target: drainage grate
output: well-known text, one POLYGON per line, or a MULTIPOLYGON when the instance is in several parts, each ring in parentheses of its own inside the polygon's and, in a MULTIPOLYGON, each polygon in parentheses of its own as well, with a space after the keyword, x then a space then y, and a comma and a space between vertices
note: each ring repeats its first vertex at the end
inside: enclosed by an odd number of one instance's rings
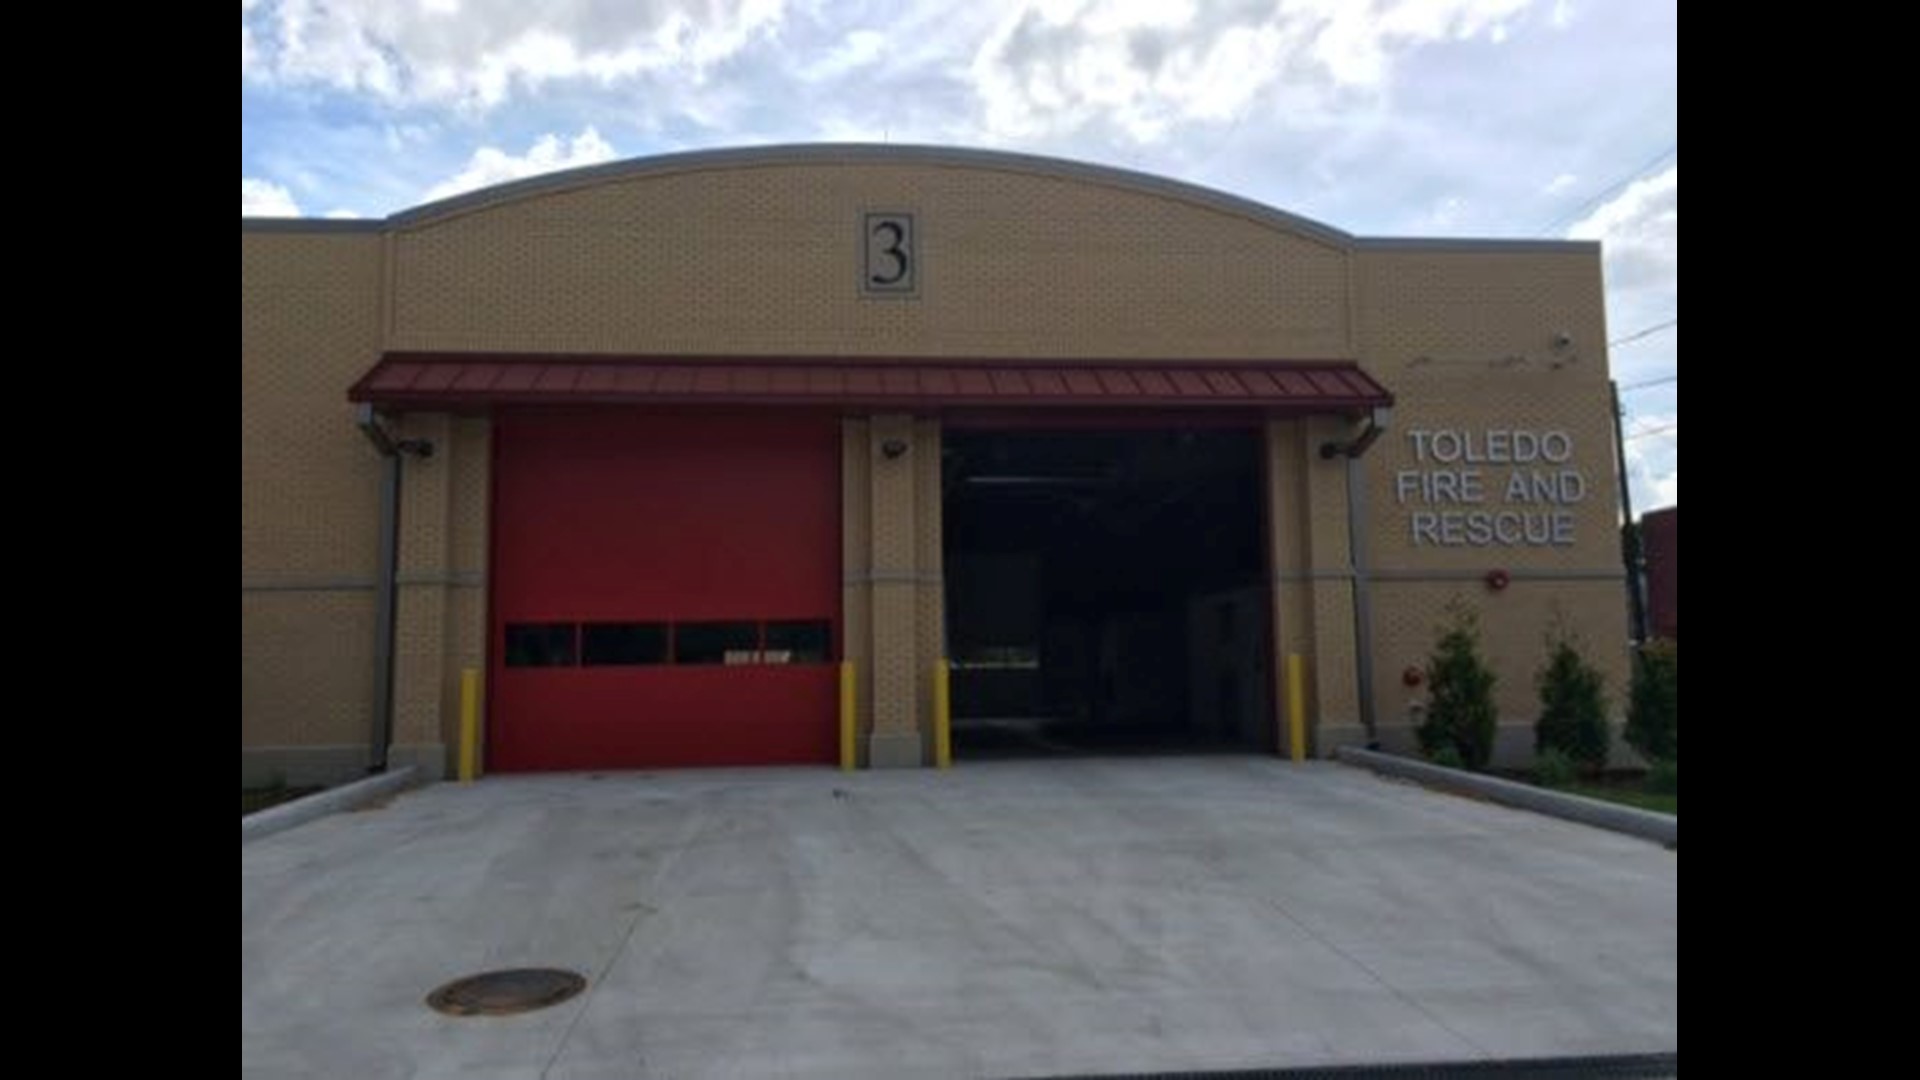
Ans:
POLYGON ((535 1010, 556 1004, 580 993, 587 983, 583 976, 566 970, 533 968, 486 972, 453 981, 433 991, 425 1000, 435 1010, 455 1016, 508 1015, 535 1010))

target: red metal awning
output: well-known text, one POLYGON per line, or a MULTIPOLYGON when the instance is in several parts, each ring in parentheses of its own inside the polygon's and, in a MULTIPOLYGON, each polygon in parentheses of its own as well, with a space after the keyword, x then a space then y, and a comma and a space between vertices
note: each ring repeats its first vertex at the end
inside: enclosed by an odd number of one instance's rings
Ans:
POLYGON ((728 357, 643 357, 388 353, 349 389, 349 400, 399 408, 458 409, 517 404, 642 404, 823 405, 915 409, 954 407, 1094 407, 1257 410, 1305 413, 1353 413, 1392 404, 1392 395, 1351 361, 1046 361, 728 357))

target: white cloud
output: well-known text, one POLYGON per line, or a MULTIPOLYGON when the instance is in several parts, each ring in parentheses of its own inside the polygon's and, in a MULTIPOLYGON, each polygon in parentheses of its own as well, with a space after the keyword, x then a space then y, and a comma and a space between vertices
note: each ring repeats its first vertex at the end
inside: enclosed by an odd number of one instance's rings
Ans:
POLYGON ((1612 288, 1628 289, 1675 281, 1677 274, 1677 163, 1661 173, 1637 181, 1567 230, 1570 238, 1602 240, 1604 247, 1609 284, 1612 288))
MULTIPOLYGON (((1677 164, 1634 182, 1568 229, 1568 237, 1602 241, 1610 334, 1618 344, 1610 350, 1613 374, 1625 387, 1677 373, 1678 334, 1676 325, 1641 334, 1677 318, 1677 164)), ((1635 512, 1677 503, 1677 386, 1637 390, 1624 395, 1629 414, 1626 448, 1635 512)))
POLYGON ((1386 88, 1395 61, 1412 49, 1426 44, 1484 36, 1503 41, 1506 20, 1532 0, 1308 0, 1264 6, 1221 0, 1030 0, 1014 7, 974 55, 971 72, 990 134, 1023 139, 1064 133, 1105 119, 1136 143, 1158 142, 1181 123, 1238 120, 1264 91, 1276 85, 1305 112, 1339 93, 1377 94, 1386 88))
POLYGON ((582 79, 605 84, 652 71, 675 71, 694 78, 779 27, 787 0, 637 0, 621 3, 574 2, 549 5, 526 4, 523 0, 471 0, 399 5, 388 0, 288 0, 256 10, 243 2, 243 66, 272 81, 319 84, 397 102, 489 107, 501 104, 518 87, 535 87, 554 80, 582 79))
POLYGON ((887 43, 886 35, 870 28, 851 31, 832 51, 819 60, 801 67, 798 73, 801 80, 815 82, 840 78, 854 71, 873 65, 882 59, 887 43))
POLYGON ((246 17, 257 5, 260 0, 242 0, 243 23, 242 34, 242 69, 244 77, 255 66, 259 58, 259 54, 252 30, 245 22, 246 17))
POLYGON ((363 215, 354 210, 349 208, 336 208, 327 212, 324 216, 329 219, 346 220, 360 219, 363 215))
POLYGON ((1561 194, 1573 188, 1578 183, 1578 176, 1568 173, 1562 173, 1553 178, 1541 191, 1545 194, 1551 196, 1561 194))
POLYGON ((465 167, 455 176, 432 187, 424 196, 424 202, 441 199, 479 188, 558 170, 606 162, 617 156, 613 147, 603 139, 594 127, 590 126, 564 142, 560 136, 548 134, 538 138, 524 155, 515 156, 490 145, 475 151, 465 167))
POLYGON ((1677 409, 1670 412, 1647 413, 1634 418, 1625 428, 1627 468, 1633 491, 1633 506, 1636 516, 1648 510, 1677 504, 1677 409))
POLYGON ((1421 232, 1446 233, 1455 231, 1465 215, 1467 208, 1466 201, 1457 196, 1446 196, 1437 201, 1423 217, 1421 227, 1421 232))
POLYGON ((290 217, 299 216, 300 210, 290 192, 283 186, 260 179, 242 177, 242 217, 290 217))

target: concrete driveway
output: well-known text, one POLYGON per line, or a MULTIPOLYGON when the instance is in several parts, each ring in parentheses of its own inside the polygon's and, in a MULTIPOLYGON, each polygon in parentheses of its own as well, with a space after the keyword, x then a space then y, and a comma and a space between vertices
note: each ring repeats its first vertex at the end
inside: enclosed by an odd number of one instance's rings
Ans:
POLYGON ((243 1074, 250 1077, 984 1077, 1664 1051, 1677 1049, 1676 854, 1648 842, 1398 783, 1341 765, 1247 757, 972 763, 945 773, 782 769, 491 778, 470 786, 438 785, 243 846, 243 1074), (422 998, 445 980, 520 965, 569 967, 589 977, 586 994, 522 1016, 455 1018, 429 1011, 422 998))

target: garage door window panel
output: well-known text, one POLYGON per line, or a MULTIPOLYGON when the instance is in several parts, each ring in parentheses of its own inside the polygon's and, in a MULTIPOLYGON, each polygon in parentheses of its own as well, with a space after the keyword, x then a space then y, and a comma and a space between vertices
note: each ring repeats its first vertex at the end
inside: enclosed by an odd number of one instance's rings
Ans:
POLYGON ((588 623, 583 625, 581 640, 581 662, 583 666, 632 666, 665 664, 670 662, 668 629, 665 623, 588 623))
POLYGON ((683 623, 676 626, 674 656, 677 663, 683 665, 742 665, 760 662, 760 628, 758 622, 744 621, 683 623))
POLYGON ((576 639, 576 625, 572 623, 508 623, 505 628, 505 665, 510 668, 535 667, 569 667, 575 665, 577 656, 576 639))

